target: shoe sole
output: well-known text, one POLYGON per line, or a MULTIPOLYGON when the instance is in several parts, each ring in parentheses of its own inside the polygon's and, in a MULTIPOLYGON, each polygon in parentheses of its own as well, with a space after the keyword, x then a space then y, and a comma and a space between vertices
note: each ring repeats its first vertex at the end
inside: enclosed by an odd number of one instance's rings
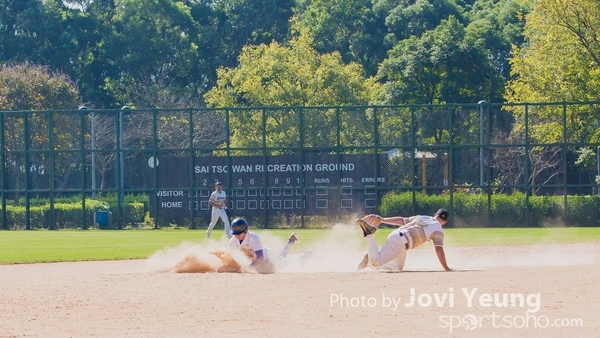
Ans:
POLYGON ((357 270, 361 270, 367 267, 369 259, 368 258, 368 254, 365 254, 364 258, 363 259, 359 264, 357 270))
POLYGON ((294 243, 299 242, 300 240, 296 234, 294 233, 293 233, 288 240, 289 241, 290 241, 294 243))

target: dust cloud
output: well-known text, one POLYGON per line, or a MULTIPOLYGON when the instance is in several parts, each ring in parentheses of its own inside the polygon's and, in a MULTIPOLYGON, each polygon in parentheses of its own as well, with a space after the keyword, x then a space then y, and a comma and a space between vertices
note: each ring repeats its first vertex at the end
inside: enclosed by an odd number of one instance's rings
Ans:
POLYGON ((245 267, 251 262, 239 251, 231 252, 223 251, 226 247, 227 241, 223 239, 204 246, 199 244, 190 242, 184 242, 176 247, 168 247, 156 252, 146 260, 146 266, 148 270, 153 271, 166 272, 189 273, 226 272, 246 272, 245 267))
MULTIPOLYGON (((359 263, 366 252, 366 247, 360 231, 355 225, 341 224, 336 224, 331 231, 324 232, 324 239, 316 241, 301 251, 297 250, 297 245, 292 245, 286 258, 278 257, 279 253, 286 243, 279 237, 263 231, 260 235, 262 243, 269 253, 275 266, 276 272, 334 272, 355 271, 359 263)), ((250 262, 245 255, 238 251, 225 251, 227 246, 227 240, 224 236, 222 239, 203 244, 184 242, 178 246, 165 248, 156 252, 146 260, 146 267, 151 271, 187 273, 223 272, 254 272, 249 266, 250 262), (231 259, 238 263, 240 267, 239 271, 231 271, 235 264, 231 259), (223 258, 224 251, 227 255, 223 258)))
MULTIPOLYGON (((469 246, 453 247, 448 244, 444 247, 448 264, 454 270, 478 270, 508 267, 537 267, 591 265, 600 263, 600 243, 554 244, 540 244, 501 246, 469 246)), ((323 238, 308 245, 292 245, 286 258, 277 255, 286 243, 279 237, 263 231, 260 235, 263 245, 269 253, 277 273, 355 272, 359 263, 368 250, 359 227, 353 224, 336 224, 331 231, 323 231, 323 238)), ((249 266, 250 262, 244 254, 238 251, 226 252, 227 240, 224 236, 222 239, 203 244, 185 242, 175 247, 168 247, 156 252, 146 260, 146 265, 151 271, 187 273, 224 272, 257 272, 249 266)), ((408 251, 406 264, 403 271, 442 271, 432 243, 428 242, 420 247, 408 251)), ((360 272, 376 272, 376 269, 366 268, 360 272)))

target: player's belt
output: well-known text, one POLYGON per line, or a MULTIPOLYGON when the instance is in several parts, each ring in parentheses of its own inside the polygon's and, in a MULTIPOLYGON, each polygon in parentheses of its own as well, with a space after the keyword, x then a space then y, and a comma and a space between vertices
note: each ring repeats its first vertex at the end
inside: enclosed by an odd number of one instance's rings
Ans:
POLYGON ((405 249, 407 250, 410 249, 412 241, 412 240, 411 236, 407 233, 403 232, 399 232, 400 237, 405 237, 407 241, 405 245, 405 249))

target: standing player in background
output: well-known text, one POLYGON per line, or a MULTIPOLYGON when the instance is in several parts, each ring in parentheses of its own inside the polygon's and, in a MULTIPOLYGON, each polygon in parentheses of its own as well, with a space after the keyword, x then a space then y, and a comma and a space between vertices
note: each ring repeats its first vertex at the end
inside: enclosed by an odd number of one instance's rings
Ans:
POLYGON ((432 240, 434 244, 435 250, 439 261, 445 271, 451 271, 447 264, 443 247, 444 233, 442 228, 447 222, 450 215, 448 210, 441 208, 432 216, 419 215, 410 217, 400 217, 400 216, 384 218, 378 215, 371 214, 356 220, 357 224, 361 227, 368 246, 368 253, 358 267, 360 269, 367 267, 370 263, 372 267, 402 271, 406 258, 406 251, 419 246, 427 241, 432 240), (390 233, 381 249, 378 248, 376 240, 373 235, 381 223, 399 226, 400 227, 390 233))
POLYGON ((221 182, 217 181, 215 185, 216 188, 214 192, 212 192, 209 198, 209 203, 212 207, 211 220, 208 229, 206 233, 208 238, 211 238, 212 230, 216 224, 220 217, 224 223, 225 233, 228 239, 232 237, 231 232, 230 225, 226 210, 227 210, 227 194, 223 191, 221 182))

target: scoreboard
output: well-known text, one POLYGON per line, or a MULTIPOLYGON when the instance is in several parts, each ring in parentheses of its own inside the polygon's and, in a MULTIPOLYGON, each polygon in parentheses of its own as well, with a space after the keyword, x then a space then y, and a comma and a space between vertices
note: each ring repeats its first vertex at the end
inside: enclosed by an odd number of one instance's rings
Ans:
POLYGON ((223 189, 227 194, 228 205, 236 214, 248 216, 263 214, 266 210, 286 214, 300 214, 315 215, 331 213, 376 212, 378 199, 376 186, 386 186, 388 178, 388 154, 304 154, 306 155, 250 156, 236 156, 226 157, 206 156, 195 158, 193 165, 190 158, 168 157, 148 160, 150 169, 157 163, 159 187, 157 194, 158 205, 161 215, 174 217, 179 214, 189 216, 191 210, 195 210, 197 215, 210 215, 209 197, 215 187, 215 182, 219 181, 223 183, 223 189))

